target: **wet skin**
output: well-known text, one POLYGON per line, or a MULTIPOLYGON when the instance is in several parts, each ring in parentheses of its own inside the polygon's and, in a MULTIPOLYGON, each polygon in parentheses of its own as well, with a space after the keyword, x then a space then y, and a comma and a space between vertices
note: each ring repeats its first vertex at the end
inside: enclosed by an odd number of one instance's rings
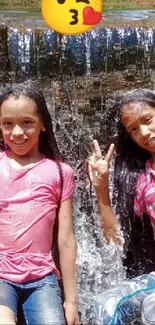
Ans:
POLYGON ((122 110, 121 116, 121 120, 127 131, 135 142, 141 147, 147 150, 154 156, 155 154, 155 108, 143 103, 131 103, 125 105, 122 110))

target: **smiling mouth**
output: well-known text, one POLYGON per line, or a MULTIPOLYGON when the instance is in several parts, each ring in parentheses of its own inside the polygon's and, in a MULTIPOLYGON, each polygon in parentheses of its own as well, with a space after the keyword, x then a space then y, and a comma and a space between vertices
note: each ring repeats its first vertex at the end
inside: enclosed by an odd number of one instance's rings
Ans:
POLYGON ((151 139, 144 144, 147 145, 155 144, 155 138, 153 138, 151 139))
POLYGON ((22 141, 17 141, 19 142, 12 141, 12 143, 19 146, 24 144, 28 141, 26 140, 22 141))

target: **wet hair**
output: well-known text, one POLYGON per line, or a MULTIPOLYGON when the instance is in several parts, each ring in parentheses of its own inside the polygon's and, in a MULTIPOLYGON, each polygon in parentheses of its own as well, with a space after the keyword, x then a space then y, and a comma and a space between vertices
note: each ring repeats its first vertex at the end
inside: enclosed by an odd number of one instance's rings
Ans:
MULTIPOLYGON (((135 241, 137 251, 137 238, 139 234, 137 232, 141 227, 141 231, 146 234, 146 228, 150 227, 149 228, 152 236, 152 228, 149 226, 143 227, 142 225, 138 226, 137 231, 134 225, 134 221, 139 222, 138 218, 134 219, 134 211, 133 213, 134 202, 135 190, 137 179, 140 173, 145 170, 145 166, 146 162, 151 156, 149 152, 136 144, 126 130, 124 126, 121 121, 121 114, 123 110, 125 105, 133 103, 142 103, 142 110, 146 104, 150 106, 155 109, 155 92, 145 89, 138 89, 126 93, 123 97, 121 101, 117 104, 115 108, 117 112, 116 114, 117 128, 116 155, 114 167, 113 185, 113 189, 112 200, 116 210, 116 212, 120 217, 121 224, 123 228, 126 239, 127 247, 134 246, 135 241)), ((142 232, 141 234, 140 245, 142 246, 142 232)), ((144 245, 146 245, 146 240, 144 245)))
MULTIPOLYGON (((24 83, 18 84, 8 85, 4 88, 1 89, 0 100, 0 108, 2 103, 10 97, 13 97, 17 99, 21 96, 24 96, 34 101, 38 115, 44 126, 46 131, 40 131, 39 146, 39 151, 48 158, 53 160, 56 162, 60 177, 60 185, 61 191, 57 211, 57 215, 59 210, 62 192, 63 184, 63 176, 60 161, 65 161, 61 155, 54 135, 51 116, 48 110, 44 96, 38 85, 30 81, 24 83)), ((53 236, 53 249, 52 247, 53 252, 52 254, 56 264, 58 268, 60 268, 59 261, 59 253, 57 243, 57 229, 58 231, 57 217, 54 225, 53 236)), ((6 149, 6 145, 1 138, 0 146, 0 150, 4 151, 6 149)))
MULTIPOLYGON (((64 160, 63 159, 61 155, 54 135, 51 116, 48 110, 45 99, 43 93, 39 88, 38 85, 35 85, 29 81, 21 84, 15 84, 6 86, 5 88, 1 90, 0 99, 0 108, 4 101, 11 97, 13 97, 17 99, 21 97, 19 96, 24 96, 34 101, 38 115, 43 124, 45 128, 45 131, 41 131, 40 133, 39 142, 39 151, 48 158, 51 159, 55 160, 56 163, 59 171, 61 184, 61 191, 62 189, 63 183, 63 179, 61 166, 60 161, 64 160)), ((2 138, 0 142, 0 148, 3 152, 7 147, 2 138)))

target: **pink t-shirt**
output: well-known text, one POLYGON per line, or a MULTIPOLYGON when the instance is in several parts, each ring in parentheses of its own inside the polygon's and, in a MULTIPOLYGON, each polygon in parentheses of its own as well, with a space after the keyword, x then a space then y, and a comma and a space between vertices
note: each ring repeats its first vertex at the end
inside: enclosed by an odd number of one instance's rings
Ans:
POLYGON ((150 218, 153 230, 154 238, 155 240, 155 172, 151 167, 151 162, 149 159, 146 164, 146 169, 138 178, 136 188, 136 193, 134 203, 134 211, 137 216, 142 217, 144 213, 148 215, 150 218))
MULTIPOLYGON (((56 210, 60 197, 61 192, 60 185, 61 184, 59 171, 55 162, 44 157, 40 162, 18 169, 12 166, 8 152, 0 152, 0 241, 0 277, 16 283, 21 283, 43 277, 53 271, 59 278, 59 273, 55 265, 51 254, 51 250, 53 233, 53 227, 56 215, 56 210)), ((65 163, 61 163, 63 175, 63 185, 61 201, 64 201, 72 195, 74 188, 74 180, 73 171, 71 167, 65 163)))

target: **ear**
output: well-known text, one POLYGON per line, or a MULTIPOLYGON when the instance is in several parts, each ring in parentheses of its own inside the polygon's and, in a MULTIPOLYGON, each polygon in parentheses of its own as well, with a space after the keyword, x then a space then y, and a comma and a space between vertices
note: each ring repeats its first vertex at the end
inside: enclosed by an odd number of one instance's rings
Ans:
POLYGON ((44 126, 43 125, 41 129, 44 133, 46 130, 44 126))

